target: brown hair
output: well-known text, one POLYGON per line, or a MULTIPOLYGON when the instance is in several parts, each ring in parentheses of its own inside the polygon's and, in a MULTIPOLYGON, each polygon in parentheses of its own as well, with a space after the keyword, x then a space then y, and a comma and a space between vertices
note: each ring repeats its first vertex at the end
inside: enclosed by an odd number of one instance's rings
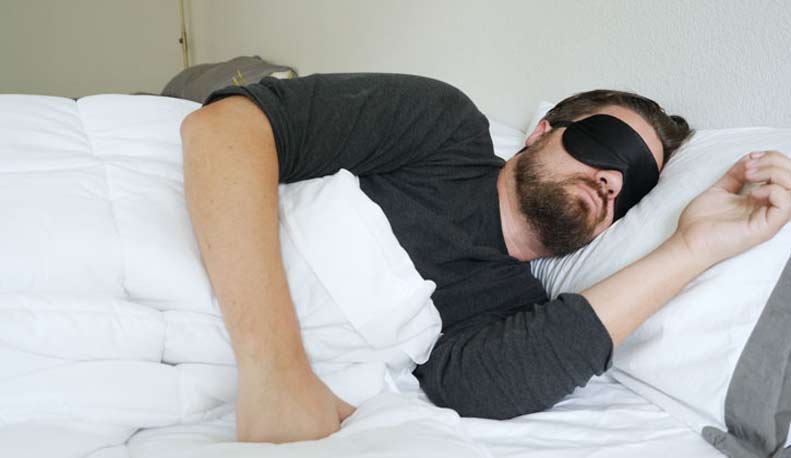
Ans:
POLYGON ((598 109, 606 106, 615 105, 630 109, 642 117, 653 127, 659 138, 663 148, 663 164, 666 164, 672 155, 694 132, 683 117, 675 115, 669 116, 659 104, 648 98, 634 93, 612 90, 599 89, 575 94, 563 100, 548 112, 544 117, 551 125, 556 121, 573 120, 584 115, 591 114, 598 109))

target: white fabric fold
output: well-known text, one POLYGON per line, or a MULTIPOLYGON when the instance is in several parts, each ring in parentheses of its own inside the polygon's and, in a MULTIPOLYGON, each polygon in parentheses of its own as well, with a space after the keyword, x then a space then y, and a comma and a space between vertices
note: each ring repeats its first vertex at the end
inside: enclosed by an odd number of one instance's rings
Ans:
MULTIPOLYGON (((221 312, 204 267, 185 204, 179 126, 183 118, 200 105, 162 97, 101 95, 74 100, 39 96, 0 96, 0 221, 0 356, 0 426, 39 421, 81 421, 137 428, 148 428, 211 419, 234 399, 236 379, 234 357, 221 312)), ((394 235, 382 210, 361 191, 357 179, 346 170, 334 175, 280 187, 280 229, 283 259, 308 355, 316 373, 342 397, 357 405, 385 390, 392 379, 426 360, 442 324, 430 298, 435 284, 422 279, 394 235)))

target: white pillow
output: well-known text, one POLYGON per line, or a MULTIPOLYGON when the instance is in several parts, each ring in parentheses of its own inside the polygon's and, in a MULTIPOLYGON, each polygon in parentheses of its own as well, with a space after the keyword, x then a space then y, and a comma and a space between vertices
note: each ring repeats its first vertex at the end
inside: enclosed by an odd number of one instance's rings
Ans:
POLYGON ((507 125, 494 120, 490 120, 490 134, 492 138, 495 154, 503 159, 508 160, 518 152, 524 145, 525 136, 523 132, 507 125))
POLYGON ((551 102, 545 101, 541 101, 537 107, 526 130, 524 139, 523 144, 527 139, 527 138, 533 131, 538 124, 543 118, 556 104, 551 102))
POLYGON ((279 229, 282 257, 291 295, 300 324, 303 343, 314 372, 338 395, 355 406, 385 389, 387 380, 394 380, 426 361, 441 331, 441 319, 431 299, 436 284, 422 278, 406 252, 395 237, 385 214, 359 187, 359 179, 345 168, 334 174, 279 186, 279 229))
MULTIPOLYGON (((791 353, 791 267, 781 276, 791 253, 791 224, 771 240, 743 254, 714 266, 690 284, 615 351, 613 375, 623 383, 685 422, 724 452, 731 454, 746 450, 761 450, 765 456, 786 442, 791 405, 791 377, 786 375, 791 353)), ((587 246, 565 257, 540 259, 532 263, 533 270, 552 298, 563 292, 580 292, 647 254, 674 232, 679 215, 689 201, 720 178, 731 165, 748 152, 771 149, 791 153, 791 129, 750 128, 701 131, 671 159, 662 173, 657 187, 622 219, 587 246)))
POLYGON ((528 125, 527 131, 525 132, 498 121, 489 117, 490 127, 490 134, 492 138, 495 154, 503 159, 508 160, 513 156, 525 145, 527 138, 547 112, 554 107, 553 103, 542 101, 535 110, 528 125))

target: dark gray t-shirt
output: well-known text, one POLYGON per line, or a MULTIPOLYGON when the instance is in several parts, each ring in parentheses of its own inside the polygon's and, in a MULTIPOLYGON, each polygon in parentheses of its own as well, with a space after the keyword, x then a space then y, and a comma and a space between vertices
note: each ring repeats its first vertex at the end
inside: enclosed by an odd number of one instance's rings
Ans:
POLYGON ((451 407, 467 417, 507 418, 545 409, 610 366, 612 340, 587 301, 580 295, 566 293, 551 302, 528 266, 507 254, 501 227, 496 179, 505 162, 494 154, 487 120, 463 92, 438 80, 411 75, 358 73, 354 74, 317 74, 286 81, 268 77, 253 85, 228 87, 210 95, 205 104, 233 95, 247 96, 263 110, 272 125, 278 154, 280 182, 286 183, 332 174, 344 167, 359 177, 361 190, 382 208, 396 236, 422 276, 438 284, 432 298, 443 320, 443 334, 427 362, 414 371, 426 393, 438 405, 451 407))

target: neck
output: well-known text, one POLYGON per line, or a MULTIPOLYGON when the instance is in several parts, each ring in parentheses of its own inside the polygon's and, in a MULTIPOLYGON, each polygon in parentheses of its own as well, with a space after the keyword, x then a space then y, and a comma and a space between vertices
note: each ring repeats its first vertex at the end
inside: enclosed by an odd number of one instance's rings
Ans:
POLYGON ((544 246, 538 240, 534 232, 521 212, 517 192, 516 182, 514 176, 514 169, 517 157, 508 161, 500 171, 497 181, 497 186, 501 223, 505 243, 509 255, 523 262, 550 255, 544 246))

